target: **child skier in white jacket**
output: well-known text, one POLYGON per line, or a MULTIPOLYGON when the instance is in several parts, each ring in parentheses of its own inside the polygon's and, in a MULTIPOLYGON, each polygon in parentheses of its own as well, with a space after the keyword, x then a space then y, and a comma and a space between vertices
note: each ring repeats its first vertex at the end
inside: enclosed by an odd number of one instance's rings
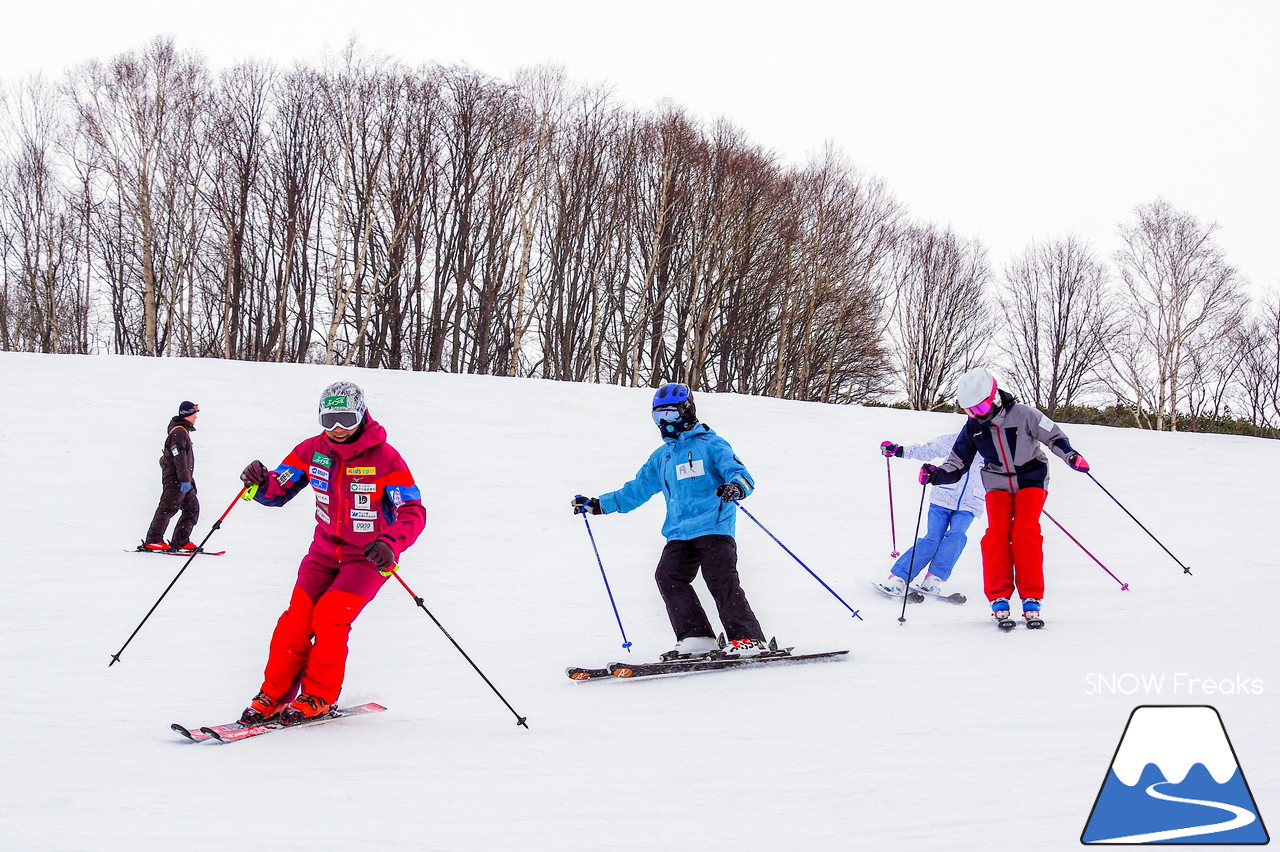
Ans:
MULTIPOLYGON (((924 576, 915 586, 926 592, 940 594, 967 542, 967 531, 973 521, 985 512, 985 488, 977 472, 967 471, 965 476, 955 483, 934 485, 931 492, 926 534, 898 558, 883 586, 889 591, 901 595, 911 580, 924 576)), ((923 461, 948 457, 959 433, 949 433, 937 437, 933 441, 904 447, 889 441, 881 442, 880 452, 887 457, 903 457, 923 461)))

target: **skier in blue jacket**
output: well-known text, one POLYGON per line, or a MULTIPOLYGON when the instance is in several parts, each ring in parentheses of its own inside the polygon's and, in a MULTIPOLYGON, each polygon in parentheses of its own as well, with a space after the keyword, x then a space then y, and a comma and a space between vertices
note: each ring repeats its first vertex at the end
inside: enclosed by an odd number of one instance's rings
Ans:
POLYGON ((754 492, 754 481, 727 441, 697 419, 693 397, 686 384, 663 384, 654 395, 651 414, 662 436, 663 445, 656 449, 631 481, 619 489, 593 498, 577 497, 571 502, 575 513, 605 514, 635 510, 661 491, 668 507, 662 531, 667 540, 654 575, 677 640, 675 648, 663 657, 669 659, 707 653, 719 649, 712 627, 692 585, 700 567, 716 605, 727 641, 723 653, 736 656, 754 656, 768 649, 764 634, 739 582, 735 529, 737 502, 754 492))

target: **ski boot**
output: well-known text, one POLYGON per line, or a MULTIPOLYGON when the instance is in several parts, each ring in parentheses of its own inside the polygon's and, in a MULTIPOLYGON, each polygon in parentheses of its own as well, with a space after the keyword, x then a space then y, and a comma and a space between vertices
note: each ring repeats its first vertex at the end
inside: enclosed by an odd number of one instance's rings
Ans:
POLYGON ((292 725, 318 718, 329 714, 334 707, 315 696, 303 693, 299 695, 281 712, 280 721, 286 725, 292 725))
POLYGON ((1001 630, 1009 630, 1016 626, 1016 622, 1010 617, 1009 599, 1001 597, 991 601, 992 615, 1001 630))
POLYGON ((1023 615, 1027 629, 1038 629, 1044 627, 1044 622, 1041 616, 1041 600, 1033 598, 1029 598, 1022 601, 1023 609, 1023 615))
POLYGON ((706 656, 712 652, 719 650, 719 644, 714 637, 694 636, 678 640, 673 649, 660 655, 660 659, 665 662, 706 656))
POLYGON ((769 644, 762 640, 745 638, 727 641, 720 651, 723 656, 737 658, 753 657, 768 653, 772 650, 769 644))
POLYGON ((261 690, 251 701, 242 714, 239 721, 246 726, 256 726, 275 719, 286 705, 286 702, 276 700, 261 690))

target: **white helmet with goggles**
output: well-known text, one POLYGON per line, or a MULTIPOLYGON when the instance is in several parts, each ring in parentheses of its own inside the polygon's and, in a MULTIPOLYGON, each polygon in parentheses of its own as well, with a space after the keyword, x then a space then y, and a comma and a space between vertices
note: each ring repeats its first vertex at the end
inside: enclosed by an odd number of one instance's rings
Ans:
POLYGON ((998 384, 993 374, 987 368, 977 367, 963 374, 957 382, 956 397, 958 406, 971 416, 980 417, 988 415, 997 404, 998 384))
POLYGON ((340 381, 331 384, 323 390, 319 405, 319 416, 320 424, 325 431, 330 431, 340 428, 350 430, 356 429, 364 419, 367 411, 364 394, 360 387, 351 382, 340 381))

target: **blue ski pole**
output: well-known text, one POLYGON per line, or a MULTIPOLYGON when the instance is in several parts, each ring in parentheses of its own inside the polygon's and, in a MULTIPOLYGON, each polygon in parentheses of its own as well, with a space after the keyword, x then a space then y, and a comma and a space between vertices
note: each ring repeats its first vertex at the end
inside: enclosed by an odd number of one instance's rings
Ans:
POLYGON ((858 610, 855 610, 846 602, 824 581, 814 572, 793 552, 735 499, 734 504, 755 523, 804 569, 815 579, 857 618, 862 620, 858 610))
MULTIPOLYGON (((587 517, 587 513, 584 506, 580 512, 595 554, 609 599, 623 639, 622 647, 630 653, 632 643, 627 639, 605 571, 587 517)), ((580 500, 583 495, 577 495, 580 500)))

